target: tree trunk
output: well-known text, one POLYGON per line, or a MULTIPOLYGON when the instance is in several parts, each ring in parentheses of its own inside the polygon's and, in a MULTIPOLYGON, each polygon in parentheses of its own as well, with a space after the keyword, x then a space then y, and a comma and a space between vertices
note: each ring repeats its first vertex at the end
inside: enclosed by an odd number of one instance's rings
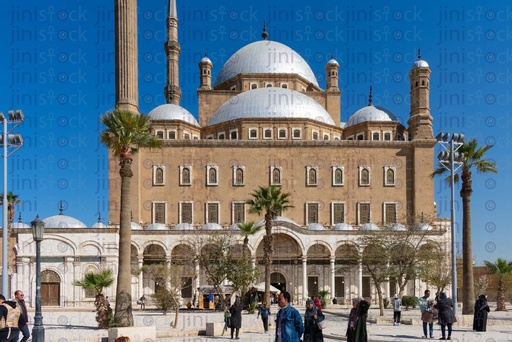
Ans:
POLYGON ((107 304, 106 300, 103 294, 98 294, 95 299, 96 313, 96 320, 98 324, 99 329, 108 329, 109 327, 109 308, 107 304))
POLYGON ((384 310, 383 295, 381 287, 381 284, 380 284, 375 281, 374 280, 374 285, 375 285, 378 296, 379 308, 379 316, 384 316, 384 310))
POLYGON ((270 283, 271 269, 273 249, 272 223, 272 213, 268 211, 265 215, 265 227, 266 235, 263 240, 264 244, 264 253, 265 275, 265 301, 270 305, 270 283))
POLYGON ((497 297, 497 306, 496 311, 506 311, 506 307, 505 288, 504 283, 502 278, 498 275, 500 277, 498 282, 497 297))
POLYGON ((119 248, 119 261, 116 298, 115 314, 114 319, 118 327, 130 327, 134 325, 132 310, 131 281, 131 227, 130 184, 133 174, 131 168, 131 160, 122 160, 120 172, 121 180, 120 213, 119 248))
MULTIPOLYGON (((472 247, 472 237, 471 214, 471 203, 472 185, 471 172, 468 170, 463 170, 462 175, 462 188, 460 192, 463 208, 462 237, 463 261, 463 314, 469 315, 474 313, 474 304, 475 300, 474 289, 473 268, 472 247)), ((455 302, 454 305, 458 305, 455 302)))

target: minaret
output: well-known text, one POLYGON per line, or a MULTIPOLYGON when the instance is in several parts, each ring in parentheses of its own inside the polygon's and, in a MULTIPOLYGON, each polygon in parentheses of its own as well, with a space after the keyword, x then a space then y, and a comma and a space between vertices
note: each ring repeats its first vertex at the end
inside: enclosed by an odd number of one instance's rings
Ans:
POLYGON ((179 84, 179 65, 180 45, 178 41, 178 24, 176 4, 176 0, 169 0, 168 16, 167 19, 167 41, 164 46, 165 51, 167 58, 167 84, 164 90, 164 94, 167 102, 172 104, 179 105, 182 93, 179 84))
POLYGON ((431 70, 427 62, 421 59, 420 50, 418 50, 418 59, 413 65, 409 73, 410 83, 410 117, 408 121, 409 129, 409 136, 410 140, 415 139, 433 139, 432 122, 433 119, 430 113, 429 96, 429 87, 431 70))
POLYGON ((137 34, 137 0, 115 0, 115 48, 116 82, 116 107, 138 113, 138 57, 137 34))
POLYGON ((326 75, 326 90, 329 91, 339 91, 339 75, 338 77, 339 64, 334 58, 334 56, 331 56, 331 58, 327 63, 325 67, 326 75))
POLYGON ((211 74, 213 65, 212 64, 211 60, 207 57, 207 53, 205 51, 205 55, 201 60, 199 64, 200 74, 200 89, 210 90, 212 88, 211 84, 212 78, 211 74))

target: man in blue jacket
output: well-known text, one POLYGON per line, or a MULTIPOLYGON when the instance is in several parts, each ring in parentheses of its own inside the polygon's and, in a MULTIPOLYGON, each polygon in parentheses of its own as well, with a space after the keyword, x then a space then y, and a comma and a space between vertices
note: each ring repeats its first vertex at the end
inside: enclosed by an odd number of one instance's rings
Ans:
POLYGON ((276 342, 299 342, 300 339, 304 331, 304 327, 301 315, 300 314, 297 309, 293 308, 290 304, 291 297, 288 292, 279 293, 278 302, 279 307, 281 308, 277 314, 276 319, 276 342))

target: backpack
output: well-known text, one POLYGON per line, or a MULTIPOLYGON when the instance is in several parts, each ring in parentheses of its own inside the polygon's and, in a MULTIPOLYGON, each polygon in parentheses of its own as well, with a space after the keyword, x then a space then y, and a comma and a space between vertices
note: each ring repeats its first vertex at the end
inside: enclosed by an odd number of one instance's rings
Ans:
POLYGON ((0 317, 0 329, 2 329, 6 327, 13 328, 18 328, 18 323, 21 312, 19 305, 18 305, 14 308, 7 304, 3 303, 0 305, 3 305, 7 310, 7 314, 5 320, 4 317, 0 317))

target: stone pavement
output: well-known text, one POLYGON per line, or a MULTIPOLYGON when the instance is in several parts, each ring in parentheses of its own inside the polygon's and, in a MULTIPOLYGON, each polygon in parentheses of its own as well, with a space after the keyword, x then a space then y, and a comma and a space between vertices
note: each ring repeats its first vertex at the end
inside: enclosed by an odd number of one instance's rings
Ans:
MULTIPOLYGON (((184 341, 229 341, 229 331, 223 336, 214 337, 198 336, 205 331, 206 323, 220 323, 224 320, 221 312, 201 311, 181 311, 177 330, 170 328, 170 324, 174 319, 174 313, 163 314, 155 310, 140 311, 134 310, 135 326, 155 325, 157 329, 157 342, 184 341)), ((100 342, 105 341, 108 334, 107 330, 97 330, 95 319, 95 314, 92 310, 74 309, 48 309, 43 307, 43 312, 46 342, 100 342)), ((386 310, 384 316, 380 318, 378 309, 371 308, 369 312, 368 327, 369 341, 409 341, 421 339, 423 334, 418 308, 402 312, 402 324, 398 326, 392 326, 392 310, 386 310)), ((464 325, 455 325, 451 341, 466 342, 499 342, 512 341, 512 312, 500 312, 490 311, 487 332, 474 332, 469 324, 473 317, 459 317, 459 324, 464 321, 464 325)), ((346 328, 349 309, 346 307, 330 305, 325 311, 328 326, 324 331, 324 339, 345 340, 344 336, 346 328)), ((269 336, 264 333, 261 322, 256 316, 243 313, 243 330, 240 336, 240 341, 269 342, 274 341, 273 335, 275 328, 272 323, 269 336)), ((440 337, 440 329, 438 325, 434 325, 435 341, 440 337)), ((277 313, 277 306, 272 306, 272 314, 277 313)), ((298 307, 300 313, 304 311, 303 307, 298 307)), ((271 323, 276 318, 272 315, 271 323)))

